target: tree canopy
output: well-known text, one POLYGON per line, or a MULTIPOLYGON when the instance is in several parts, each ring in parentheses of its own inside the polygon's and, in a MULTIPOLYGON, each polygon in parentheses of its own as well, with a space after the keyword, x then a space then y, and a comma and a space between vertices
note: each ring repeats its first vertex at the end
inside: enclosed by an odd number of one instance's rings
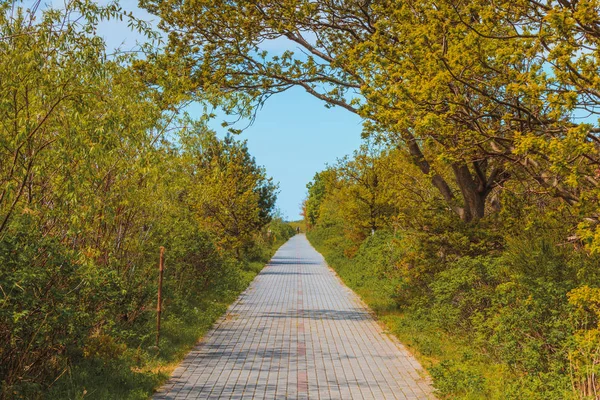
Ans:
MULTIPOLYGON (((579 201, 582 189, 595 190, 598 141, 595 121, 576 122, 582 111, 596 115, 595 76, 597 57, 595 20, 582 15, 595 15, 597 2, 550 1, 543 3, 525 0, 516 2, 462 1, 317 1, 305 0, 244 2, 148 0, 141 5, 161 17, 160 26, 169 32, 169 50, 186 64, 193 90, 230 110, 247 116, 274 94, 298 85, 330 106, 340 106, 365 118, 365 133, 402 147, 449 205, 464 221, 477 220, 489 212, 490 194, 510 179, 533 181, 540 189, 573 205, 579 201), (263 44, 274 41, 286 50, 268 53, 263 44)), ((589 218, 596 211, 586 210, 589 218)))
MULTIPOLYGON (((155 86, 147 77, 161 68, 144 64, 138 55, 129 53, 108 54, 103 39, 95 34, 99 21, 109 18, 125 19, 153 37, 154 33, 114 3, 102 6, 86 1, 68 1, 63 9, 25 9, 16 1, 0 4, 0 336, 0 398, 41 398, 45 395, 58 398, 75 398, 92 385, 95 376, 115 375, 94 388, 98 397, 119 398, 125 381, 157 380, 157 373, 141 370, 157 360, 170 360, 179 345, 170 343, 158 357, 148 350, 155 334, 153 310, 156 306, 156 265, 159 246, 166 247, 165 312, 167 335, 182 320, 196 329, 191 341, 197 340, 198 318, 190 320, 198 309, 213 315, 223 305, 203 301, 203 295, 225 299, 243 289, 253 274, 250 264, 268 255, 274 242, 267 235, 267 229, 277 230, 280 242, 294 232, 274 216, 277 186, 250 154, 245 144, 228 135, 223 140, 205 126, 202 117, 194 121, 181 112, 187 97, 176 74, 169 70, 155 86)), ((147 48, 149 60, 157 49, 147 48)), ((176 334, 176 343, 183 343, 176 334)))

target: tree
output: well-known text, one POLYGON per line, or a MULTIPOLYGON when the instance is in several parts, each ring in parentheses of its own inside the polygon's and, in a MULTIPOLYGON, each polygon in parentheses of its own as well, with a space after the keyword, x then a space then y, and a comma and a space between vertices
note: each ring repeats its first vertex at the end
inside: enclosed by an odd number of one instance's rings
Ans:
MULTIPOLYGON (((148 0, 141 4, 162 17, 161 27, 170 32, 170 49, 189 67, 191 80, 202 95, 222 104, 229 111, 249 115, 270 96, 298 85, 330 106, 339 106, 367 118, 367 132, 382 135, 408 152, 421 172, 427 175, 452 209, 466 221, 481 219, 485 215, 490 193, 508 179, 531 179, 550 193, 573 204, 578 196, 564 184, 564 172, 552 171, 552 166, 565 161, 565 155, 559 160, 544 158, 544 149, 530 145, 532 137, 539 142, 585 146, 590 129, 575 125, 570 118, 573 103, 561 99, 562 94, 569 96, 572 91, 555 85, 556 81, 546 73, 542 31, 528 25, 531 20, 544 21, 547 14, 557 20, 553 5, 537 6, 535 2, 443 1, 320 1, 300 0, 248 2, 148 0), (288 44, 288 49, 280 54, 269 54, 261 45, 270 40, 288 44)), ((584 47, 571 44, 570 52, 584 47)), ((572 32, 583 32, 581 25, 572 32)))
MULTIPOLYGON (((53 381, 68 369, 69 360, 94 334, 120 323, 132 325, 144 320, 142 312, 152 292, 152 286, 135 269, 143 269, 153 234, 147 223, 159 214, 160 203, 150 201, 153 186, 157 184, 158 170, 154 157, 160 159, 156 144, 162 135, 169 116, 155 100, 158 92, 149 88, 126 66, 132 56, 118 55, 109 59, 102 39, 92 34, 99 19, 124 17, 117 5, 98 6, 92 2, 66 2, 64 10, 23 10, 15 1, 0 4, 0 158, 0 255, 3 267, 0 272, 3 300, 0 309, 0 378, 3 398, 17 396, 19 382, 26 388, 53 381)), ((38 397, 24 392, 23 397, 38 397)))
POLYGON ((306 186, 308 190, 307 197, 304 204, 305 210, 305 216, 307 223, 309 229, 317 224, 319 217, 321 204, 326 192, 324 179, 322 177, 325 172, 324 170, 323 172, 315 174, 312 181, 307 184, 306 186))
POLYGON ((184 155, 189 158, 188 168, 193 184, 190 190, 191 207, 198 213, 199 224, 204 224, 217 235, 222 245, 229 249, 239 249, 251 243, 254 234, 271 221, 275 205, 277 186, 266 174, 264 168, 258 166, 249 152, 245 142, 236 141, 230 134, 222 140, 217 138, 215 133, 198 124, 192 124, 190 135, 184 138, 184 155))
POLYGON ((391 205, 384 174, 384 161, 388 161, 383 157, 383 150, 370 143, 366 143, 361 146, 359 150, 355 151, 352 158, 346 157, 338 161, 336 168, 338 172, 338 186, 341 190, 339 195, 347 199, 347 203, 352 205, 351 209, 346 214, 346 219, 358 230, 364 235, 373 233, 377 230, 388 225, 387 222, 395 211, 391 205))

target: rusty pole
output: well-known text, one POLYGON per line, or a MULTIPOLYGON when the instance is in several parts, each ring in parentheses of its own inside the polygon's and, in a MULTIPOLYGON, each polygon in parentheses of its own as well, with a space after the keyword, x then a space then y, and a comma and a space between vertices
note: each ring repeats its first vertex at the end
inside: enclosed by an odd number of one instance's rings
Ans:
POLYGON ((165 249, 162 245, 160 248, 159 269, 158 293, 157 312, 157 325, 156 344, 157 348, 159 345, 160 333, 162 305, 162 285, 163 281, 164 261, 164 253, 165 249))

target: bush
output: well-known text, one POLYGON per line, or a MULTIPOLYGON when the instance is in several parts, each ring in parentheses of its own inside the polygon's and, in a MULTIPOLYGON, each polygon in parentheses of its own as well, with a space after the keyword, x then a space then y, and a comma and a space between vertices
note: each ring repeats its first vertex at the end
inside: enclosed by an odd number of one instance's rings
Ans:
POLYGON ((468 228, 445 234, 438 232, 404 232, 397 234, 383 230, 364 240, 352 258, 345 257, 344 250, 349 244, 342 239, 339 226, 317 227, 309 231, 308 237, 349 286, 356 290, 373 309, 385 317, 393 330, 418 350, 429 370, 440 395, 450 398, 477 399, 485 397, 507 399, 561 399, 589 396, 595 389, 598 360, 600 311, 597 290, 585 285, 599 285, 594 270, 598 256, 588 255, 569 246, 558 246, 552 229, 539 232, 524 231, 501 241, 495 234, 476 233, 476 238, 470 241, 468 228), (399 313, 396 318, 388 313, 399 313))
POLYGON ((486 257, 480 256, 475 258, 469 257, 464 257, 450 264, 447 270, 438 273, 431 285, 432 297, 431 311, 432 317, 442 328, 452 331, 457 328, 468 331, 476 325, 482 315, 490 306, 493 300, 494 291, 499 281, 499 260, 495 257, 486 257))

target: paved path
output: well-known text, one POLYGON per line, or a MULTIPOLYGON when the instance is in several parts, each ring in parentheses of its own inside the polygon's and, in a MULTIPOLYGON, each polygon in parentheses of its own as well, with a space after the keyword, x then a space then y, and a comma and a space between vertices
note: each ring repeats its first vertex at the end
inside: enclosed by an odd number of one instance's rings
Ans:
POLYGON ((312 248, 304 235, 297 235, 280 248, 271 261, 216 325, 175 371, 168 383, 155 395, 156 399, 427 399, 431 389, 421 376, 419 364, 401 345, 384 334, 357 296, 345 286, 326 265, 322 256, 312 248))

